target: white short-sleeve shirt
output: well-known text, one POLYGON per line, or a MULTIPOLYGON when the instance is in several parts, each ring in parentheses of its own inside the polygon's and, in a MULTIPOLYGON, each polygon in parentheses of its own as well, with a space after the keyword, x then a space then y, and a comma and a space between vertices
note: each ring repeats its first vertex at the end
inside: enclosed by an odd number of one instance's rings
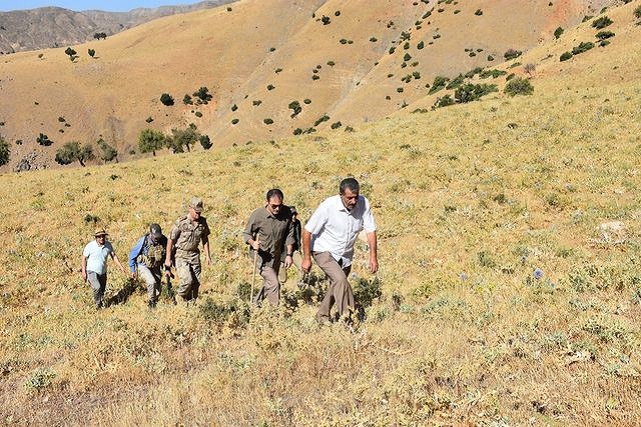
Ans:
POLYGON ((330 252, 333 258, 341 263, 342 267, 350 266, 354 251, 354 244, 359 233, 364 230, 368 233, 376 231, 376 226, 369 202, 364 196, 359 196, 355 206, 350 212, 343 204, 339 194, 326 199, 319 206, 305 226, 306 230, 312 234, 312 252, 330 252))
POLYGON ((101 275, 106 273, 106 264, 107 258, 113 251, 113 247, 109 241, 105 241, 104 246, 99 246, 95 239, 86 245, 83 251, 83 255, 87 260, 87 270, 101 275))

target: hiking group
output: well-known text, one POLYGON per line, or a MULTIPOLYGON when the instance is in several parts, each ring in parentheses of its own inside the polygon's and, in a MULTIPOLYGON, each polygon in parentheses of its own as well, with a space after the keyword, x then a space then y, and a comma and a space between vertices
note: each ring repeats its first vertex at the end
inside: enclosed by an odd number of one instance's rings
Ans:
MULTIPOLYGON (((327 324, 338 319, 350 320, 355 308, 354 295, 348 279, 351 269, 355 243, 360 231, 365 231, 369 248, 369 269, 372 274, 378 271, 376 225, 369 202, 360 192, 358 180, 346 177, 339 185, 339 194, 327 198, 319 205, 303 228, 295 208, 284 204, 284 194, 279 188, 267 191, 264 205, 251 213, 243 234, 243 240, 248 245, 255 272, 262 277, 262 285, 252 301, 259 306, 265 301, 274 306, 279 304, 281 283, 286 281, 286 270, 293 265, 303 274, 310 273, 313 260, 329 279, 329 285, 316 317, 319 323, 327 324), (333 305, 337 308, 332 316, 333 305)), ((200 249, 201 244, 207 265, 212 263, 209 246, 209 229, 206 218, 202 216, 204 202, 195 196, 190 202, 188 212, 176 220, 167 238, 158 224, 151 224, 148 233, 138 239, 129 256, 130 278, 143 281, 147 289, 149 307, 155 308, 161 292, 161 278, 167 276, 167 292, 173 294, 169 278, 173 276, 171 269, 175 268, 179 282, 176 294, 184 301, 190 303, 198 298, 201 272, 200 249)), ((107 281, 107 257, 111 258, 122 271, 127 273, 107 238, 108 234, 103 227, 94 233, 95 239, 85 246, 82 259, 82 278, 92 286, 94 301, 98 309, 105 307, 104 297, 107 281)))

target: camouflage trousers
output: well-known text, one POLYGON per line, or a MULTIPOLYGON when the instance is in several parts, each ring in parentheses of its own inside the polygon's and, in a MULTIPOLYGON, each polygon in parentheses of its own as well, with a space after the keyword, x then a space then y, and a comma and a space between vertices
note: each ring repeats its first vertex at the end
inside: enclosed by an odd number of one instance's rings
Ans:
POLYGON ((158 300, 161 293, 161 282, 162 274, 160 266, 156 268, 151 269, 143 265, 138 265, 137 268, 139 277, 146 285, 150 303, 155 304, 158 300))
POLYGON ((198 292, 200 284, 199 280, 201 273, 201 267, 200 260, 193 262, 180 258, 176 258, 175 263, 177 272, 180 282, 180 284, 177 290, 177 294, 187 301, 195 299, 198 297, 198 292))

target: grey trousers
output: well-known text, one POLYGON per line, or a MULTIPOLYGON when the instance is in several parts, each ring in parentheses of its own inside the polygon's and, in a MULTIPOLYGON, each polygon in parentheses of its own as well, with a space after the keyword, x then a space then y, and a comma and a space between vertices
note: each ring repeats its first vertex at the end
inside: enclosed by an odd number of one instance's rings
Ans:
POLYGON ((162 275, 161 271, 160 266, 156 268, 151 269, 146 266, 138 264, 137 266, 138 274, 139 278, 145 282, 147 289, 150 303, 156 303, 161 292, 161 281, 162 275))
POLYGON ((197 263, 192 263, 180 258, 176 258, 175 263, 177 272, 180 280, 180 284, 177 290, 177 294, 187 301, 192 300, 197 298, 200 284, 199 280, 201 273, 201 265, 199 260, 197 263))
POLYGON ((353 291, 347 279, 351 269, 351 265, 344 268, 343 269, 332 256, 330 252, 313 252, 313 258, 317 264, 329 278, 330 282, 325 296, 316 315, 317 319, 331 319, 331 310, 334 304, 336 304, 337 313, 340 318, 349 317, 354 310, 355 306, 353 291))
POLYGON ((93 298, 95 303, 98 308, 104 307, 104 302, 103 300, 106 288, 107 280, 107 273, 103 274, 102 275, 92 271, 87 271, 87 281, 90 285, 93 291, 93 298))

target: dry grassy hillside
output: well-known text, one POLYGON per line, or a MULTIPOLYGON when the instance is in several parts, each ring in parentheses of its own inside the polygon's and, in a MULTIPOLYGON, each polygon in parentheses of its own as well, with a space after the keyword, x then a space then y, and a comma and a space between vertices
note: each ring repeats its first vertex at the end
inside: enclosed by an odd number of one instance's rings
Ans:
MULTIPOLYGON (((127 164, 0 175, 0 322, 0 422, 4 424, 133 425, 582 425, 637 425, 639 418, 641 262, 639 255, 641 229, 639 151, 641 130, 639 64, 637 1, 605 14, 611 19, 612 43, 559 63, 557 55, 595 35, 589 22, 523 57, 530 62, 554 52, 549 65, 538 65, 532 96, 491 95, 476 102, 359 125, 353 133, 320 132, 312 135, 226 147, 213 151, 138 160, 127 164), (240 234, 248 215, 272 185, 284 189, 286 202, 297 205, 304 222, 322 199, 336 192, 338 181, 349 173, 359 179, 376 212, 380 242, 379 283, 366 273, 364 246, 358 243, 353 284, 368 316, 353 332, 340 325, 320 328, 313 319, 322 285, 299 291, 292 275, 284 287, 284 304, 279 310, 250 309, 245 300, 252 275, 240 234), (164 300, 150 313, 142 289, 99 313, 93 309, 89 289, 80 279, 80 251, 91 236, 95 221, 107 227, 119 256, 123 259, 150 222, 158 221, 166 230, 193 194, 204 197, 215 263, 203 271, 203 295, 196 306, 175 306, 164 300)), ((111 264, 110 294, 128 289, 125 279, 111 264)))
POLYGON ((497 1, 374 1, 302 0, 297 2, 244 0, 221 8, 164 18, 103 40, 75 46, 79 57, 72 63, 62 48, 10 55, 0 62, 0 96, 7 101, 0 104, 1 133, 12 145, 11 163, 3 169, 11 170, 22 158, 29 157, 33 168, 55 165, 52 161, 56 150, 68 141, 93 142, 100 137, 118 148, 120 160, 135 158, 139 130, 149 127, 167 132, 194 123, 219 146, 290 136, 294 130, 309 131, 341 125, 340 129, 383 117, 424 96, 435 75, 453 76, 476 66, 488 66, 500 63, 507 48, 525 50, 550 37, 556 26, 570 27, 608 2, 580 0, 519 2, 497 1), (182 103, 183 95, 190 94, 206 85, 214 99, 206 105, 190 106, 182 103), (163 92, 173 95, 176 105, 167 108, 158 100, 163 92), (40 147, 35 140, 41 132, 54 142, 50 147, 40 147), (303 109, 294 119, 289 104, 296 100, 303 109), (88 48, 96 51, 95 59, 88 56, 88 48))

